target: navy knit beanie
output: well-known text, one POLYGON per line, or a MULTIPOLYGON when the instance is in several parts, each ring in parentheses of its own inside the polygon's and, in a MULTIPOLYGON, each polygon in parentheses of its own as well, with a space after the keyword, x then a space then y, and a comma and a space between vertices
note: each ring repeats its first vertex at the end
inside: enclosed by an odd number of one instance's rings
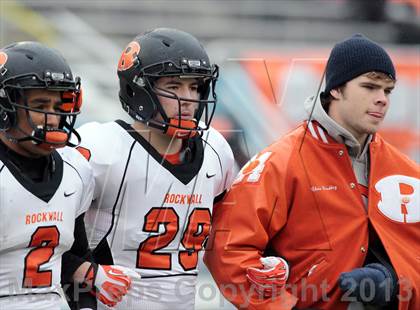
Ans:
POLYGON ((395 69, 391 59, 385 50, 377 44, 361 34, 356 34, 351 37, 343 41, 336 44, 332 50, 327 63, 326 70, 326 85, 324 94, 329 94, 329 91, 365 73, 373 71, 385 73, 393 79, 396 79, 395 69))

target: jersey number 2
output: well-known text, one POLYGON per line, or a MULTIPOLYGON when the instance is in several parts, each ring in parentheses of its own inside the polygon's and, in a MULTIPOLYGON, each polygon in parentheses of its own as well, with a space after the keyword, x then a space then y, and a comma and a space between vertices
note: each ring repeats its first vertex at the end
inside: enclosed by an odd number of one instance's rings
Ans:
MULTIPOLYGON (((141 243, 138 249, 137 258, 137 263, 136 268, 169 270, 172 268, 171 263, 171 253, 156 253, 156 251, 163 249, 176 237, 179 229, 179 217, 173 208, 153 208, 146 214, 143 231, 153 233, 159 232, 159 226, 164 224, 165 230, 162 234, 151 236, 141 243)), ((205 208, 195 208, 190 215, 184 232, 181 241, 181 245, 187 250, 178 251, 178 256, 179 262, 185 271, 192 270, 196 268, 198 261, 198 251, 201 250, 210 230, 211 216, 209 209, 205 208)))
POLYGON ((57 226, 45 226, 43 227, 38 227, 32 235, 31 240, 28 247, 35 247, 26 255, 25 260, 23 282, 23 287, 27 288, 42 287, 47 287, 52 285, 52 270, 47 270, 41 271, 39 270, 42 264, 44 264, 50 260, 54 253, 54 249, 59 243, 59 232, 57 226))

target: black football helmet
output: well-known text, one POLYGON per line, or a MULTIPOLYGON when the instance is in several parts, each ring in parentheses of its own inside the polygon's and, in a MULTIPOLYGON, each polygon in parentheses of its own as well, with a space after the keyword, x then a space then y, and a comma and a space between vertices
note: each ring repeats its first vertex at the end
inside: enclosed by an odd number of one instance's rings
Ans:
POLYGON ((198 40, 190 34, 179 30, 166 28, 158 28, 139 35, 130 42, 121 55, 118 66, 118 74, 120 85, 119 96, 123 109, 134 119, 152 127, 157 128, 170 135, 181 138, 185 138, 185 132, 190 137, 201 131, 208 129, 214 114, 216 103, 215 87, 218 76, 218 65, 212 65, 206 52, 198 40), (178 97, 175 93, 162 92, 154 87, 154 83, 158 78, 176 76, 183 78, 197 78, 200 98, 196 100, 178 97), (178 109, 181 110, 181 101, 197 102, 198 106, 192 121, 182 120, 179 112, 179 118, 169 119, 158 99, 157 95, 178 100, 178 109), (158 121, 154 118, 159 113, 164 121, 158 121))
POLYGON ((82 95, 79 77, 74 78, 70 68, 63 56, 56 50, 45 46, 37 42, 17 42, 0 49, 0 131, 7 133, 8 129, 15 128, 23 132, 18 126, 17 109, 24 109, 33 130, 31 134, 19 139, 8 138, 17 142, 30 140, 36 144, 50 148, 62 147, 66 145, 75 146, 69 139, 73 133, 80 143, 80 136, 73 128, 82 103, 82 95), (60 92, 62 101, 59 110, 52 112, 32 108, 28 106, 24 91, 31 89, 42 89, 60 92), (43 113, 45 117, 44 125, 35 126, 28 111, 43 113), (60 116, 60 128, 48 128, 47 123, 47 117, 52 114, 60 116))

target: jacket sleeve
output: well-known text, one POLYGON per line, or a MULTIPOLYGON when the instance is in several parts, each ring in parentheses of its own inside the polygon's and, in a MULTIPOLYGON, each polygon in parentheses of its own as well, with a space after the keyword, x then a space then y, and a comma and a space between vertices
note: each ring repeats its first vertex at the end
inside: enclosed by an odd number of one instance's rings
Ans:
POLYGON ((206 264, 223 295, 238 308, 257 309, 292 309, 296 302, 296 298, 284 290, 277 297, 264 298, 255 292, 255 288, 250 285, 246 277, 246 268, 251 267, 263 268, 259 261, 271 239, 284 226, 287 216, 287 201, 284 189, 285 178, 272 162, 274 158, 273 154, 268 151, 269 155, 262 153, 248 163, 240 172, 232 187, 223 200, 214 206, 212 229, 204 258, 206 264))

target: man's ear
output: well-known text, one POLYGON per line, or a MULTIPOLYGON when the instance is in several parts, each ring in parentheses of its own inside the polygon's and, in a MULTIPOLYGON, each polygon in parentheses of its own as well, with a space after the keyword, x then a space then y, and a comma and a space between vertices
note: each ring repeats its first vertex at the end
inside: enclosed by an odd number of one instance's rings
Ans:
POLYGON ((341 91, 338 89, 334 89, 330 90, 330 95, 336 100, 340 99, 338 98, 341 97, 341 91))

